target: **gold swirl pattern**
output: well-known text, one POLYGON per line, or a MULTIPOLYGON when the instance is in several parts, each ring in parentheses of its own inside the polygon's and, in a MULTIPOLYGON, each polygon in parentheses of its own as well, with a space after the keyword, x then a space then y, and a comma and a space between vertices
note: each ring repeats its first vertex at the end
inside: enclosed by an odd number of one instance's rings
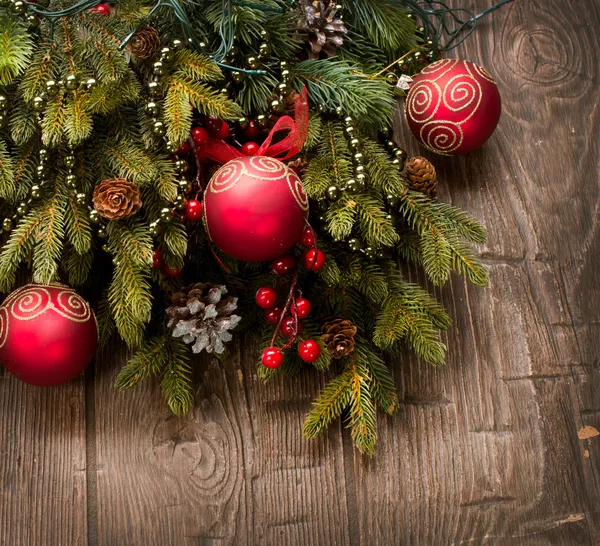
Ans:
POLYGON ((424 123, 432 119, 435 115, 440 107, 442 94, 441 87, 435 82, 427 80, 419 82, 412 88, 407 101, 407 109, 411 114, 412 119, 419 123, 424 123))
POLYGON ((57 304, 53 309, 64 317, 75 322, 87 322, 90 318, 92 314, 91 310, 86 301, 73 291, 63 290, 57 294, 57 304))
MULTIPOLYGON (((293 197, 302 210, 308 211, 308 199, 305 193, 301 180, 287 165, 276 159, 264 156, 234 159, 228 162, 215 173, 209 182, 208 189, 211 193, 221 193, 231 189, 244 177, 250 177, 256 180, 267 181, 280 181, 285 179, 293 197)), ((206 218, 206 207, 207 203, 205 199, 205 211, 204 218, 206 218)))
POLYGON ((471 119, 479 110, 483 97, 481 79, 495 83, 486 70, 472 63, 455 59, 444 59, 433 63, 423 69, 420 75, 416 77, 408 95, 405 109, 408 120, 418 125, 418 130, 422 143, 434 152, 449 154, 461 147, 464 137, 462 125, 471 119), (436 119, 441 108, 446 108, 449 119, 436 119), (444 81, 439 81, 456 69, 459 73, 444 81))
POLYGON ((464 135, 460 124, 448 121, 436 121, 424 124, 421 128, 420 133, 420 137, 423 143, 429 148, 438 152, 446 153, 460 147, 463 141, 464 135))
POLYGON ((36 318, 51 310, 73 322, 82 323, 89 321, 91 317, 95 317, 88 303, 74 291, 69 289, 64 285, 52 285, 48 287, 41 285, 30 284, 16 290, 7 297, 0 308, 0 348, 5 341, 5 338, 8 334, 8 322, 9 316, 20 321, 28 321, 36 318), (55 297, 55 303, 51 293, 47 288, 63 288, 55 297))
POLYGON ((4 307, 0 307, 0 349, 4 346, 7 340, 8 336, 8 320, 9 318, 7 309, 4 307))

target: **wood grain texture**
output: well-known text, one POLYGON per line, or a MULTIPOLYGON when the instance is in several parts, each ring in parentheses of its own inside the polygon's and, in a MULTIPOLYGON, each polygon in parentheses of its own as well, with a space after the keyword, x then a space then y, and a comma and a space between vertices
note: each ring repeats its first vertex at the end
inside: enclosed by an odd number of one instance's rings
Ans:
MULTIPOLYGON (((101 354, 84 390, 82 381, 47 392, 26 387, 0 374, 0 496, 0 544, 178 545, 279 544, 564 546, 600 544, 600 436, 577 434, 586 427, 600 428, 600 236, 598 232, 600 152, 599 52, 600 4, 597 0, 569 4, 556 0, 518 0, 494 13, 455 54, 486 66, 497 79, 503 99, 503 117, 494 136, 483 149, 464 158, 431 157, 438 168, 441 198, 468 210, 487 224, 491 240, 480 249, 490 270, 491 287, 475 289, 456 277, 442 290, 428 287, 442 299, 456 322, 445 337, 450 349, 448 366, 431 367, 408 353, 392 365, 403 405, 396 417, 379 417, 380 435, 376 455, 370 460, 354 452, 348 432, 338 423, 323 437, 310 443, 301 438, 301 422, 325 379, 314 372, 264 385, 256 378, 256 347, 246 346, 228 362, 198 361, 196 407, 186 418, 173 418, 161 401, 159 386, 150 383, 126 395, 113 390, 114 378, 127 356, 122 346, 112 347, 101 354)), ((401 123, 398 136, 410 153, 423 153, 401 123)), ((487 0, 452 1, 479 10, 491 5, 487 0)), ((421 273, 406 271, 410 279, 428 285, 421 273)))

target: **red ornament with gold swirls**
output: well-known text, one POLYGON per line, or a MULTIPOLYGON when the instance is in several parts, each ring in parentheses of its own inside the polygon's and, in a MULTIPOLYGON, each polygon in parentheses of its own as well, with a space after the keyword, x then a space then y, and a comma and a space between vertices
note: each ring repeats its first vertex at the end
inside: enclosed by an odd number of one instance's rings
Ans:
POLYGON ((47 285, 29 284, 12 292, 0 307, 0 360, 7 370, 21 380, 32 385, 51 386, 67 382, 78 376, 90 364, 98 342, 98 330, 95 316, 88 303, 72 289, 64 285, 58 284, 47 285))
POLYGON ((209 237, 225 253, 237 259, 248 261, 258 261, 273 260, 291 248, 302 236, 308 212, 308 200, 299 177, 281 161, 268 157, 242 157, 231 160, 215 173, 207 188, 204 199, 204 221, 209 237))
POLYGON ((501 114, 501 98, 495 82, 485 69, 471 62, 455 59, 442 59, 424 68, 421 73, 414 78, 407 96, 405 110, 407 121, 413 134, 425 147, 434 152, 445 155, 458 155, 468 153, 482 146, 494 132, 501 114))

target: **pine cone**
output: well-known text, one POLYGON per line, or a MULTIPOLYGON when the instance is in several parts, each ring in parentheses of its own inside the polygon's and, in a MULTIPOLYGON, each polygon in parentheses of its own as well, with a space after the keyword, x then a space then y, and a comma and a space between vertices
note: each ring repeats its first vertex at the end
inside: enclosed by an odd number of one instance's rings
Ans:
POLYGON ((309 30, 309 41, 311 48, 310 56, 315 59, 319 58, 322 52, 331 57, 337 53, 337 49, 343 45, 348 30, 343 21, 337 14, 337 2, 334 0, 300 0, 299 4, 303 16, 298 25, 304 27, 309 30))
POLYGON ((322 339, 325 343, 332 358, 337 359, 347 356, 353 352, 355 348, 355 342, 354 338, 357 332, 357 327, 350 319, 337 318, 331 320, 324 324, 323 328, 324 334, 322 339))
POLYGON ((154 58, 158 53, 160 49, 160 39, 158 31, 152 27, 142 27, 136 32, 127 45, 127 51, 139 60, 148 60, 154 58))
POLYGON ((406 165, 406 175, 409 181, 409 185, 410 189, 424 193, 433 199, 437 194, 437 181, 435 168, 429 160, 420 156, 410 158, 406 165))
POLYGON ((134 183, 130 182, 123 178, 112 179, 104 180, 95 187, 92 200, 95 209, 98 211, 99 215, 110 220, 118 220, 127 218, 137 213, 142 205, 139 187, 134 183))
POLYGON ((300 157, 288 163, 288 167, 292 170, 301 178, 304 176, 308 167, 308 161, 301 157, 300 157))
POLYGON ((185 343, 192 344, 192 353, 199 353, 204 350, 210 353, 222 354, 225 349, 224 343, 231 341, 233 337, 230 332, 242 321, 240 316, 232 314, 237 307, 238 298, 232 297, 223 298, 227 293, 227 288, 222 285, 214 285, 206 283, 196 283, 172 295, 172 305, 165 310, 170 318, 168 326, 173 328, 172 337, 181 337, 185 343))

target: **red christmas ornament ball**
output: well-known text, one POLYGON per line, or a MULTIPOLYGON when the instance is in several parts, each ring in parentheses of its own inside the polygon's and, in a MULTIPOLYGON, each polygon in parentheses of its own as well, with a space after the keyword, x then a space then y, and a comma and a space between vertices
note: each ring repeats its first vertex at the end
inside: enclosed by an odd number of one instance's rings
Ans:
POLYGON ((408 124, 413 134, 425 147, 434 152, 445 155, 458 155, 468 153, 482 146, 494 132, 501 114, 501 99, 496 83, 485 69, 471 62, 457 59, 444 59, 433 63, 425 68, 413 80, 406 100, 405 111, 408 124))
POLYGON ((184 208, 184 212, 186 220, 191 221, 199 221, 202 217, 203 207, 201 201, 195 199, 191 199, 185 202, 184 208))
POLYGON ((274 273, 278 275, 284 275, 288 273, 294 269, 296 265, 296 261, 294 257, 289 254, 284 254, 272 262, 271 267, 274 273))
POLYGON ((290 249, 300 238, 305 225, 308 212, 308 200, 299 177, 283 163, 273 158, 260 156, 237 158, 229 162, 216 172, 206 190, 204 201, 204 222, 210 238, 225 253, 237 259, 248 261, 258 261, 273 260, 290 249))
POLYGON ((9 372, 24 382, 39 386, 50 386, 65 383, 77 377, 90 364, 98 343, 98 330, 95 316, 88 303, 72 289, 61 284, 45 285, 29 284, 12 292, 5 300, 0 308, 0 360, 9 372))
POLYGON ((271 347, 264 350, 262 354, 262 362, 265 367, 272 369, 278 368, 282 365, 284 356, 282 351, 275 347, 271 347))
POLYGON ((324 266, 326 259, 325 254, 321 250, 313 249, 309 249, 304 255, 304 260, 305 266, 308 271, 317 271, 321 270, 324 266))
POLYGON ((250 141, 242 145, 241 150, 242 153, 247 156, 255 156, 258 151, 260 147, 256 142, 250 141))
POLYGON ((277 300, 277 293, 273 288, 269 287, 262 287, 258 289, 255 298, 255 300, 258 306, 265 309, 268 309, 274 306, 277 300))
POLYGON ((308 363, 312 363, 316 361, 319 357, 321 353, 321 349, 318 343, 312 339, 308 339, 300 343, 298 347, 298 352, 301 359, 308 363))
POLYGON ((298 318, 304 319, 310 314, 311 310, 311 304, 309 300, 305 298, 298 298, 295 302, 295 306, 292 304, 290 311, 293 316, 295 316, 297 311, 298 318))

